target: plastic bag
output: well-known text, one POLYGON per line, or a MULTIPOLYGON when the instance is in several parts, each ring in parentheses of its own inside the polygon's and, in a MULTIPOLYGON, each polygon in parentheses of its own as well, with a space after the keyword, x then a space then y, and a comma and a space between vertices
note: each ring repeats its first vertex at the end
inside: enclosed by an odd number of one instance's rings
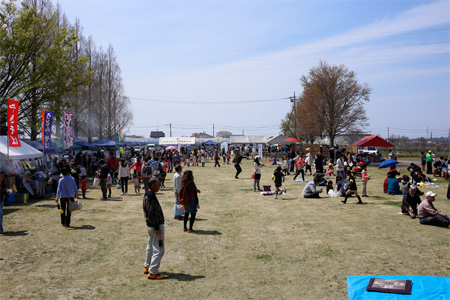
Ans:
POLYGON ((332 190, 331 188, 328 192, 328 195, 333 198, 337 198, 339 196, 337 191, 332 190))

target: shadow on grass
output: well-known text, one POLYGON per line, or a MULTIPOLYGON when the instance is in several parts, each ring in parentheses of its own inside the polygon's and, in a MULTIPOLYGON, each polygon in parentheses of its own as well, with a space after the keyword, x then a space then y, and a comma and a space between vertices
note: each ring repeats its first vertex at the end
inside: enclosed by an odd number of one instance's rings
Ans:
POLYGON ((3 210, 4 215, 6 215, 10 213, 12 213, 20 210, 21 209, 12 208, 4 207, 3 210))
POLYGON ((284 200, 282 201, 287 201, 298 200, 298 198, 287 198, 281 197, 278 199, 284 200))
POLYGON ((198 276, 195 276, 187 274, 179 273, 163 272, 160 274, 168 276, 165 278, 168 279, 174 279, 180 281, 193 281, 197 279, 201 279, 206 277, 202 275, 198 276))
POLYGON ((120 202, 124 200, 120 199, 107 199, 105 200, 101 200, 107 202, 109 201, 110 202, 120 202))
POLYGON ((79 230, 94 230, 95 228, 94 226, 90 225, 84 225, 80 226, 72 226, 68 229, 79 230))
POLYGON ((28 230, 24 230, 20 231, 3 231, 5 232, 1 235, 8 236, 27 236, 28 234, 28 230))
POLYGON ((39 204, 41 205, 36 205, 36 207, 51 208, 57 208, 56 204, 39 204))
MULTIPOLYGON (((207 231, 203 230, 196 230, 196 234, 199 235, 222 235, 222 233, 214 230, 207 231)), ((197 222, 197 219, 196 220, 197 222)))

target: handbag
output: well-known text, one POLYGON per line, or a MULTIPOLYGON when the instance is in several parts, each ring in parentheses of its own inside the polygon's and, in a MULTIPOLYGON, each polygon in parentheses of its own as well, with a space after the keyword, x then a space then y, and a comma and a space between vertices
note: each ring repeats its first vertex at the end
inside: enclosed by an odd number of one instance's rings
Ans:
POLYGON ((83 204, 82 204, 81 200, 78 199, 74 201, 70 201, 69 208, 69 209, 72 213, 74 211, 81 210, 83 208, 83 204))
POLYGON ((255 177, 255 173, 256 175, 255 171, 251 176, 252 179, 256 178, 255 177))
POLYGON ((99 186, 100 184, 100 180, 97 176, 95 179, 94 177, 93 186, 99 186))

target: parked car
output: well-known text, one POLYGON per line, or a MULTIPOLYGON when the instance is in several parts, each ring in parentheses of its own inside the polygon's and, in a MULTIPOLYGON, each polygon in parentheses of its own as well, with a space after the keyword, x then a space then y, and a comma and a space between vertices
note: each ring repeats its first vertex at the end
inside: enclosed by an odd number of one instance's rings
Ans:
POLYGON ((376 154, 378 151, 379 150, 375 147, 358 147, 358 153, 362 153, 361 152, 365 154, 365 153, 370 154, 376 154))

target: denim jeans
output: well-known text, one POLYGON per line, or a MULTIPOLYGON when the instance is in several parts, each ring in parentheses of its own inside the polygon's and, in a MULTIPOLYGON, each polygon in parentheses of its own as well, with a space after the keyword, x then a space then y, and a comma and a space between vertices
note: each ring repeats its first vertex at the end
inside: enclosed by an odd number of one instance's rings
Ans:
POLYGON ((450 220, 447 216, 447 218, 445 218, 439 215, 434 215, 436 216, 429 216, 421 218, 420 219, 420 223, 424 225, 431 225, 443 227, 448 227, 450 222, 450 220))
POLYGON ((164 225, 160 225, 161 234, 163 241, 163 245, 161 248, 159 245, 158 236, 156 235, 156 231, 154 227, 147 227, 148 233, 148 243, 146 251, 146 258, 144 266, 148 268, 151 274, 159 274, 159 269, 161 260, 164 254, 164 225))

